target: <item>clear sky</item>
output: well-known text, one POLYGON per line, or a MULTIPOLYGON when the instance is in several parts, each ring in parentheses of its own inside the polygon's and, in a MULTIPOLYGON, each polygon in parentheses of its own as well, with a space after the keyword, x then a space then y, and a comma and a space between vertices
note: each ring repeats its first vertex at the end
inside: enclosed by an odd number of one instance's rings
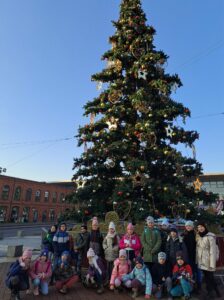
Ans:
MULTIPOLYGON (((89 123, 89 119, 83 118, 83 105, 99 93, 96 89, 96 84, 90 81, 91 74, 100 71, 105 64, 99 59, 103 53, 110 48, 107 38, 115 32, 110 20, 118 20, 120 0, 0 0, 0 166, 8 168, 6 175, 42 181, 70 180, 72 176, 73 158, 82 152, 84 148, 77 148, 77 141, 73 138, 77 133, 78 126, 89 123)), ((155 46, 170 56, 167 70, 171 73, 178 73, 184 86, 176 92, 175 99, 183 103, 192 111, 192 118, 187 120, 186 129, 198 130, 201 139, 196 143, 197 158, 202 164, 206 173, 224 172, 224 114, 224 76, 224 0, 143 0, 142 3, 148 19, 148 23, 156 28, 155 46), (213 116, 206 116, 211 114, 220 114, 213 116)), ((191 149, 183 148, 183 154, 191 154, 191 149)))

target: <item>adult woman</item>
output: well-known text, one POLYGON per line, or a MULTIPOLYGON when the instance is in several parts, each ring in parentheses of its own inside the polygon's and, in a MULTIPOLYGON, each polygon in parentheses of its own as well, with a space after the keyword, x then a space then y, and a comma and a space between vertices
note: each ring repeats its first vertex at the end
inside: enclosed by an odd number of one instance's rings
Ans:
POLYGON ((216 269, 216 237, 214 233, 209 232, 204 222, 199 222, 197 226, 198 234, 196 241, 197 242, 196 247, 196 261, 198 265, 199 269, 201 269, 203 272, 206 284, 206 288, 208 292, 208 298, 212 297, 212 292, 215 291, 217 296, 217 297, 221 297, 221 295, 218 289, 218 287, 214 277, 214 273, 216 269))

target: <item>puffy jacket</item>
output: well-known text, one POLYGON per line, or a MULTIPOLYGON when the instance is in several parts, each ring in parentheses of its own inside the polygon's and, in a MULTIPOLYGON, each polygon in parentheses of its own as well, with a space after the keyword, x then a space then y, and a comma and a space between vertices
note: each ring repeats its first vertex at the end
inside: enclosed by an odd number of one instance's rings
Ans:
POLYGON ((122 281, 126 282, 128 280, 138 279, 141 283, 141 284, 145 286, 145 294, 147 295, 151 295, 152 287, 152 278, 150 273, 148 269, 144 264, 143 267, 140 269, 139 269, 135 267, 132 272, 122 277, 122 281))
POLYGON ((127 274, 131 271, 131 263, 130 261, 126 261, 125 264, 120 264, 120 261, 118 257, 114 262, 114 267, 112 271, 110 282, 110 285, 114 285, 115 279, 117 278, 122 279, 123 276, 127 274))
POLYGON ((20 261, 18 259, 17 261, 11 264, 8 272, 6 278, 5 282, 7 287, 10 287, 10 281, 11 277, 18 276, 18 277, 20 281, 24 281, 28 287, 29 289, 29 273, 30 269, 25 269, 20 265, 20 261))
POLYGON ((202 236, 197 235, 196 240, 196 261, 198 265, 199 269, 210 271, 215 271, 216 269, 216 237, 214 233, 208 232, 205 236, 201 237, 202 236))
POLYGON ((161 243, 161 236, 159 230, 155 229, 150 229, 147 227, 146 226, 142 234, 141 239, 143 249, 143 253, 144 261, 147 262, 157 262, 158 260, 158 252, 160 251, 161 243))
POLYGON ((38 278, 37 274, 38 275, 40 273, 44 273, 45 275, 44 279, 41 279, 41 281, 46 282, 51 276, 52 274, 51 263, 48 259, 46 262, 42 262, 38 259, 32 264, 31 269, 29 273, 29 274, 32 280, 33 279, 38 278))
POLYGON ((118 256, 119 252, 119 243, 120 239, 118 235, 116 233, 113 237, 109 235, 106 236, 103 241, 103 250, 104 248, 105 259, 110 262, 114 261, 118 256))
POLYGON ((128 249, 129 247, 131 248, 135 251, 135 255, 136 257, 140 255, 141 247, 142 247, 140 239, 138 235, 134 233, 130 236, 127 234, 124 235, 121 239, 119 244, 119 248, 121 249, 125 249, 127 248, 126 244, 129 244, 128 249))
MULTIPOLYGON (((167 240, 166 249, 167 259, 172 266, 174 266, 176 263, 176 254, 179 250, 180 251, 183 253, 184 261, 187 262, 188 262, 188 256, 187 249, 185 243, 184 243, 182 238, 177 236, 175 239, 171 238, 171 236, 169 236, 167 240)), ((192 250, 193 252, 193 249, 192 250)))
POLYGON ((60 230, 54 235, 53 240, 53 244, 54 252, 57 256, 61 256, 62 252, 67 251, 65 250, 69 251, 70 249, 69 234, 65 231, 60 231, 60 230))

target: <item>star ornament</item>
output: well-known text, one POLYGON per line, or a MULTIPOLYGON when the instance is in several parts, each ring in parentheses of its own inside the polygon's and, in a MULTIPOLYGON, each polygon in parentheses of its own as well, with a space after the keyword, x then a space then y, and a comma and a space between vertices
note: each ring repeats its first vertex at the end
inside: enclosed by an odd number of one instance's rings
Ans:
POLYGON ((138 77, 139 79, 143 79, 146 80, 148 72, 147 74, 147 71, 143 70, 139 70, 138 73, 138 77))
POLYGON ((76 181, 77 186, 77 190, 84 187, 86 182, 84 180, 80 179, 76 181))
POLYGON ((166 130, 166 134, 168 137, 172 137, 173 131, 173 130, 169 124, 165 129, 166 130))
POLYGON ((109 122, 108 120, 106 123, 108 126, 109 130, 116 130, 117 128, 117 123, 118 119, 116 119, 113 117, 111 117, 109 122))
POLYGON ((195 191, 200 191, 201 189, 202 184, 199 179, 198 177, 193 183, 195 191))

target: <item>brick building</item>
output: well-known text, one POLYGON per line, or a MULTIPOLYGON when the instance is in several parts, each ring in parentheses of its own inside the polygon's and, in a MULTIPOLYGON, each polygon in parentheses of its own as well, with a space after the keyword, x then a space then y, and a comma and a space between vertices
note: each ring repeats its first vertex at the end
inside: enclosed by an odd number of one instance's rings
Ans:
POLYGON ((54 222, 65 210, 73 208, 75 206, 66 201, 66 195, 70 194, 74 189, 74 184, 71 182, 54 182, 50 183, 46 182, 40 182, 13 177, 5 176, 0 176, 0 221, 2 222, 6 221, 19 222, 54 222))

